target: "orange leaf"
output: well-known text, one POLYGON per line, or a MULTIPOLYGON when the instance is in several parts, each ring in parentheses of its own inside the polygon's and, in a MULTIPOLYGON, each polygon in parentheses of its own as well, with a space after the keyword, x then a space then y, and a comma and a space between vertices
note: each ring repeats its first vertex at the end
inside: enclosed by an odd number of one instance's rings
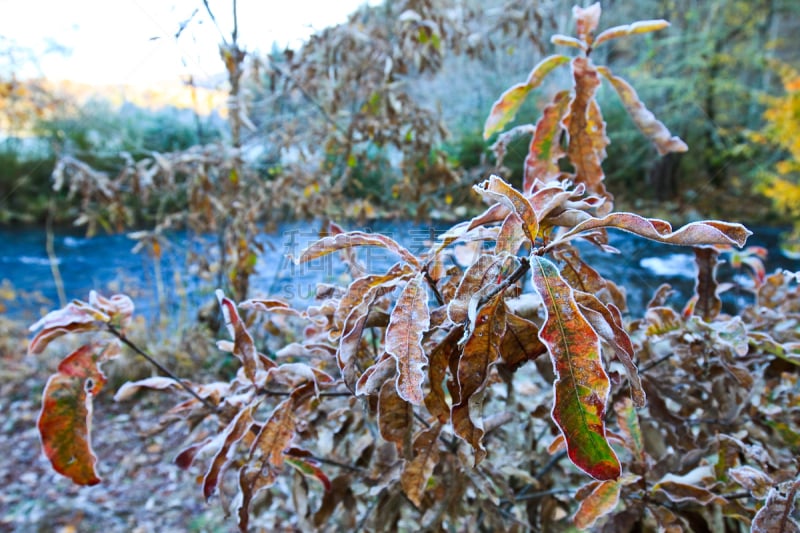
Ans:
POLYGON ((642 133, 650 139, 656 147, 661 156, 671 152, 684 152, 688 150, 688 146, 678 137, 672 136, 668 129, 644 106, 634 88, 622 78, 614 76, 608 68, 599 66, 596 70, 609 80, 616 91, 629 115, 642 133))
POLYGON ((527 81, 523 84, 518 84, 505 91, 493 105, 484 127, 483 138, 488 139, 493 134, 502 130, 507 123, 512 120, 521 106, 528 94, 542 83, 543 79, 555 68, 569 61, 568 57, 561 55, 553 55, 542 60, 531 70, 527 81))
POLYGON ((559 274, 555 265, 549 260, 533 255, 531 263, 533 284, 542 300, 546 311, 546 318, 538 336, 547 347, 552 359, 557 376, 554 386, 555 400, 552 416, 565 438, 569 457, 575 465, 596 479, 605 480, 618 478, 621 465, 606 439, 604 417, 610 382, 601 362, 599 338, 580 312, 572 289, 559 274))
POLYGON ((487 455, 481 441, 484 434, 482 418, 482 393, 485 388, 490 368, 500 357, 500 348, 506 327, 506 311, 501 292, 486 303, 471 316, 471 330, 458 361, 457 378, 459 392, 458 401, 452 406, 451 415, 454 433, 473 446, 476 466, 487 455))
POLYGON ((43 450, 55 470, 80 485, 95 485, 101 481, 95 470, 96 457, 93 452, 90 441, 90 433, 92 410, 92 397, 99 393, 107 379, 97 365, 99 358, 95 346, 86 345, 81 347, 62 360, 58 368, 58 372, 50 377, 45 387, 42 408, 38 420, 38 424, 43 450))
POLYGON ((591 119, 589 111, 596 91, 600 84, 599 77, 595 68, 586 57, 578 57, 572 60, 572 66, 575 83, 575 92, 570 108, 568 133, 570 138, 568 149, 568 156, 575 169, 575 183, 584 183, 590 193, 594 193, 602 197, 610 197, 603 184, 604 174, 601 166, 602 154, 598 152, 595 137, 602 134, 601 125, 596 123, 591 119))
POLYGON ((428 305, 428 293, 420 274, 410 280, 400 295, 392 312, 386 333, 385 346, 386 352, 393 356, 397 363, 397 376, 396 383, 399 397, 416 405, 423 403, 422 383, 425 375, 423 368, 428 361, 422 346, 422 335, 429 328, 430 316, 428 305))
POLYGON ((581 529, 586 529, 591 528, 598 519, 612 511, 617 506, 622 485, 618 480, 609 480, 598 483, 587 497, 581 501, 580 505, 573 519, 575 526, 581 529))
POLYGON ((533 184, 537 179, 544 183, 557 179, 562 174, 557 162, 565 155, 560 143, 561 135, 563 128, 562 122, 568 109, 569 91, 561 91, 555 95, 553 102, 547 105, 542 111, 542 116, 537 122, 535 131, 530 142, 529 151, 524 163, 524 171, 523 192, 528 195, 533 189, 533 184))

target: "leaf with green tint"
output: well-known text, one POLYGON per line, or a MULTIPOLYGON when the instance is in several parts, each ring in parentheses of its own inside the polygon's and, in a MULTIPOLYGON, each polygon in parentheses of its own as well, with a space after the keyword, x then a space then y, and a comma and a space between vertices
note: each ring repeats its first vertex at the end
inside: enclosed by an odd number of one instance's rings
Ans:
POLYGON ((494 133, 501 131, 506 124, 513 119, 527 96, 531 91, 540 85, 545 77, 555 68, 569 61, 568 56, 554 55, 544 59, 534 67, 530 73, 527 81, 523 84, 518 84, 505 91, 493 105, 484 127, 483 137, 488 140, 494 133))
POLYGON ((316 463, 316 461, 302 457, 291 457, 287 455, 284 459, 286 463, 305 476, 318 480, 323 486, 326 492, 331 490, 332 486, 331 481, 321 468, 316 463))
POLYGON ((581 529, 591 528, 598 519, 611 512, 617 506, 622 485, 619 480, 607 480, 596 485, 592 491, 586 498, 582 500, 576 513, 573 519, 575 526, 581 529))
POLYGON ((606 439, 604 416, 610 387, 610 382, 601 362, 599 337, 580 312, 572 289, 560 275, 555 265, 549 260, 533 255, 531 261, 533 284, 543 303, 546 314, 545 321, 539 332, 539 338, 548 347, 557 377, 554 384, 555 402, 551 415, 565 438, 569 457, 576 466, 598 480, 616 479, 620 474, 620 465, 616 455, 606 439))
POLYGON ((689 149, 685 142, 676 136, 672 136, 668 129, 644 106, 634 88, 623 79, 613 75, 607 67, 597 67, 597 71, 610 81, 620 98, 626 110, 641 132, 650 139, 657 149, 661 156, 671 152, 685 152, 689 149))
POLYGON ((45 387, 42 406, 37 425, 39 430, 43 451, 55 470, 80 485, 95 485, 101 481, 95 470, 96 458, 91 447, 90 434, 92 407, 92 398, 98 394, 106 382, 106 378, 97 365, 100 356, 96 347, 85 344, 60 362, 57 373, 51 376, 45 387))
POLYGON ((524 168, 523 192, 529 195, 536 179, 546 183, 559 177, 561 173, 558 162, 565 154, 560 144, 561 134, 564 128, 562 122, 568 110, 569 96, 569 91, 561 91, 555 95, 553 101, 544 108, 531 140, 528 154, 525 159, 524 168))
POLYGON ((420 507, 427 483, 439 461, 439 446, 438 437, 441 431, 442 424, 435 425, 418 433, 413 444, 413 459, 406 463, 400 479, 400 483, 404 493, 416 506, 420 507))
POLYGON ((614 405, 614 409, 617 416, 617 422, 620 432, 625 439, 626 445, 630 450, 635 460, 644 465, 645 457, 644 440, 638 416, 631 399, 626 397, 614 405))

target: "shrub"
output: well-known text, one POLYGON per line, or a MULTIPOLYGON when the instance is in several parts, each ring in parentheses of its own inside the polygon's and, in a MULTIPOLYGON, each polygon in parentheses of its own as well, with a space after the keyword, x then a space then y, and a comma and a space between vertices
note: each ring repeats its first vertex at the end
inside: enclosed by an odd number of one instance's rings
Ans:
MULTIPOLYGON (((182 469, 208 458, 202 485, 205 498, 225 490, 227 477, 237 486, 230 508, 247 531, 256 499, 275 513, 263 518, 273 527, 317 528, 333 520, 350 529, 373 525, 375 529, 567 529, 562 518, 570 513, 576 527, 588 528, 601 519, 609 531, 713 529, 732 520, 749 520, 756 531, 796 528, 790 513, 797 487, 794 455, 800 443, 800 430, 789 406, 796 404, 796 375, 786 371, 798 362, 798 288, 789 274, 764 275, 757 250, 736 251, 751 233, 741 225, 716 221, 693 222, 674 231, 668 222, 613 210, 613 197, 604 187, 602 167, 607 142, 600 108, 593 96, 602 76, 612 84, 635 123, 662 153, 687 149, 640 102, 630 84, 591 62, 592 49, 610 39, 664 28, 666 21, 645 21, 596 33, 600 4, 574 9, 578 37, 555 36, 554 42, 579 48, 579 57, 550 56, 534 67, 527 81, 508 89, 493 106, 483 133, 488 138, 510 120, 526 96, 555 68, 570 64, 575 86, 557 93, 537 124, 523 128, 532 135, 520 191, 495 175, 473 188, 490 205, 482 214, 454 226, 417 256, 386 236, 328 227, 330 233, 298 254, 294 261, 301 265, 337 253, 354 278, 347 286, 320 286, 317 304, 300 311, 277 299, 249 299, 238 303, 217 292, 230 339, 217 342, 241 364, 236 376, 228 382, 196 383, 176 377, 127 339, 124 332, 134 305, 124 294, 106 299, 94 293, 42 318, 29 351, 39 354, 51 340, 67 333, 104 333, 113 342, 89 342, 65 358, 46 386, 39 424, 44 449, 54 468, 81 485, 100 483, 88 435, 91 400, 106 381, 99 366, 117 354, 121 343, 146 358, 166 375, 123 385, 115 396, 122 401, 142 389, 166 389, 191 395, 172 409, 163 423, 186 423, 192 437, 175 461, 182 469), (654 241, 694 247, 698 269, 695 295, 680 313, 664 306, 670 287, 659 287, 642 318, 624 324, 625 290, 602 276, 581 258, 577 240, 611 253, 606 230, 620 229, 654 241), (722 315, 715 270, 721 252, 751 271, 753 304, 736 317, 722 315), (253 336, 261 316, 277 313, 305 321, 302 338, 269 356, 260 353, 253 336), (360 247, 377 247, 398 257, 386 272, 366 272, 355 251, 360 247), (482 254, 464 271, 450 261, 454 244, 480 242, 482 254), (317 480, 324 490, 311 489, 305 479, 317 480), (285 509, 289 496, 297 503, 293 512, 285 509), (263 499, 270 487, 277 497, 263 499)), ((494 145, 499 154, 512 135, 505 134, 494 145)))

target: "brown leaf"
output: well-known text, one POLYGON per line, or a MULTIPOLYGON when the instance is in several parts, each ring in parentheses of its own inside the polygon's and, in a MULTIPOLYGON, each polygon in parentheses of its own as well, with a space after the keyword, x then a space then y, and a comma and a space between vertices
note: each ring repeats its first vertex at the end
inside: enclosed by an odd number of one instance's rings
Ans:
POLYGON ((413 447, 413 459, 405 465, 400 480, 403 491, 416 506, 420 507, 428 479, 430 478, 436 465, 439 461, 439 444, 438 437, 441 431, 442 425, 438 423, 430 428, 420 431, 414 440, 413 447))
POLYGON ((398 393, 403 399, 417 405, 423 402, 422 384, 425 376, 423 368, 428 362, 422 344, 422 335, 429 328, 430 316, 428 305, 428 293, 421 274, 411 279, 401 293, 391 314, 390 322, 386 331, 385 350, 397 361, 397 378, 396 382, 398 393))
POLYGON ((722 307, 722 302, 718 295, 718 284, 716 278, 716 270, 718 263, 719 251, 712 247, 707 246, 699 247, 693 247, 695 254, 695 259, 698 270, 695 285, 695 297, 697 298, 694 308, 694 314, 699 316, 707 322, 710 322, 719 315, 722 307))
POLYGON ((219 477, 224 474, 232 460, 236 445, 249 431, 254 421, 252 415, 257 404, 253 403, 239 411, 222 433, 222 444, 214 457, 210 466, 203 479, 203 489, 204 497, 208 500, 212 495, 218 484, 219 477))
POLYGON ((532 361, 541 355, 547 353, 547 348, 538 337, 538 326, 534 323, 513 313, 506 313, 506 329, 500 350, 504 363, 513 371, 526 362, 532 361))
POLYGON ((539 230, 539 220, 537 215, 527 198, 498 176, 492 175, 489 179, 473 187, 474 190, 483 196, 503 204, 517 214, 522 223, 522 228, 531 244, 535 241, 539 230))
POLYGON ((387 441, 394 443, 400 447, 404 447, 406 438, 410 436, 409 432, 413 426, 412 408, 410 404, 399 396, 398 392, 394 383, 387 381, 381 387, 378 404, 378 423, 381 436, 387 441))
POLYGON ((503 275, 512 268, 515 260, 508 256, 499 256, 484 254, 465 272, 453 298, 448 305, 448 314, 452 323, 461 324, 467 319, 470 301, 478 292, 485 288, 499 283, 503 275))
POLYGON ((485 388, 490 368, 500 357, 500 348, 506 327, 506 311, 501 294, 497 294, 480 308, 476 310, 471 318, 471 330, 458 361, 457 378, 459 393, 458 402, 453 404, 451 411, 451 418, 455 434, 472 445, 475 455, 475 466, 487 455, 482 443, 484 432, 482 418, 482 393, 485 388))
POLYGON ((358 231, 342 233, 322 238, 301 252, 295 260, 295 264, 301 264, 337 251, 343 250, 358 246, 374 246, 384 248, 396 254, 409 264, 417 268, 419 267, 419 261, 413 254, 389 237, 375 233, 366 233, 358 231))
POLYGON ((797 482, 789 482, 777 486, 770 489, 765 504, 756 514, 751 525, 751 533, 800 533, 800 526, 791 516, 794 509, 794 502, 797 489, 797 482))
POLYGON ((671 152, 679 153, 688 151, 686 143, 678 137, 672 135, 663 123, 656 119, 652 112, 647 109, 639 98, 634 88, 623 79, 613 75, 607 67, 598 67, 597 71, 609 80, 619 96, 628 113, 641 132, 651 140, 661 156, 671 152))
POLYGON ((459 341, 463 335, 464 329, 463 325, 456 325, 448 334, 431 352, 429 358, 429 375, 430 391, 425 398, 425 404, 431 415, 437 417, 441 423, 446 423, 450 417, 450 407, 446 400, 443 385, 447 370, 451 361, 457 361, 460 353, 459 341))

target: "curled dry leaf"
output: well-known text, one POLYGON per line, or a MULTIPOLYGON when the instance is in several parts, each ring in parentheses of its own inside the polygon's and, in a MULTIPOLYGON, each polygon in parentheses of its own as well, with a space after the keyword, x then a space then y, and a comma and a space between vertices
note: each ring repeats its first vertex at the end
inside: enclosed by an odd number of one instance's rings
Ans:
POLYGON ((715 221, 708 221, 692 222, 673 231, 671 224, 659 219, 648 219, 632 213, 622 212, 615 212, 600 218, 592 218, 585 220, 566 232, 557 241, 563 242, 579 236, 583 233, 602 228, 613 228, 628 232, 654 241, 670 244, 695 246, 696 245, 731 244, 742 247, 752 232, 740 224, 715 221))
POLYGON ((563 120, 569 108, 568 104, 570 100, 568 91, 561 91, 554 96, 553 101, 543 109, 542 116, 537 123, 524 164, 523 194, 531 194, 536 180, 546 183, 558 178, 561 173, 558 162, 565 154, 561 146, 560 141, 563 130, 563 120))
POLYGON ((679 153, 688 151, 688 147, 685 142, 678 137, 672 135, 663 123, 656 119, 652 112, 647 109, 639 98, 634 88, 623 79, 613 75, 607 67, 598 67, 597 69, 613 86, 620 98, 626 110, 636 125, 644 135, 648 137, 655 146, 661 156, 671 152, 679 153))
POLYGON ((341 233, 323 238, 303 250, 295 260, 295 264, 301 264, 337 251, 345 250, 356 246, 374 246, 384 248, 395 253, 410 265, 419 268, 419 262, 416 256, 392 239, 380 234, 353 231, 345 233, 341 233))
POLYGON ((235 303, 224 295, 222 291, 218 289, 216 295, 223 312, 224 320, 230 335, 234 340, 234 345, 233 354, 241 361, 245 375, 252 383, 256 383, 256 373, 263 367, 254 344, 252 336, 250 335, 238 313, 235 303))

